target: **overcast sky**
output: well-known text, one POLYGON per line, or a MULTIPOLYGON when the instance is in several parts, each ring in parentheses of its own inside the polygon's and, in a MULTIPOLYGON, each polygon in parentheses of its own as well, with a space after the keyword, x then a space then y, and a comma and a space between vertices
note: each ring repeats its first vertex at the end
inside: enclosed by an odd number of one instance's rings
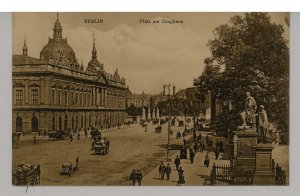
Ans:
MULTIPOLYGON (((91 57, 93 34, 94 33, 96 41, 96 46, 98 53, 98 60, 104 63, 104 70, 112 74, 115 69, 119 69, 119 74, 124 77, 132 92, 137 93, 143 92, 154 94, 161 92, 164 84, 170 84, 175 85, 177 90, 193 86, 193 79, 197 77, 202 73, 204 67, 203 60, 211 54, 206 46, 208 40, 213 38, 212 30, 220 25, 228 22, 231 17, 239 13, 59 13, 59 17, 63 30, 63 37, 67 37, 68 43, 73 49, 79 62, 83 61, 85 68, 91 57), (141 24, 139 19, 164 19, 172 19, 183 20, 183 24, 141 24), (84 19, 101 19, 105 20, 103 24, 90 24, 84 23, 84 19)), ((13 54, 21 54, 25 35, 26 37, 29 56, 38 58, 43 46, 47 44, 48 38, 53 36, 53 27, 56 20, 56 13, 15 13, 13 16, 13 54)), ((283 25, 285 29, 285 38, 289 41, 289 28, 284 19, 289 16, 285 13, 270 13, 272 21, 283 25)))

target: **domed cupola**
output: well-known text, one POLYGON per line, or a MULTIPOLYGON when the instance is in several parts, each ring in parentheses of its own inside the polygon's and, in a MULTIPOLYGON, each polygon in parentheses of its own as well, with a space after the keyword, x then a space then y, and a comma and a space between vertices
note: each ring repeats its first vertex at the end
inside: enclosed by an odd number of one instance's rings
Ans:
POLYGON ((78 69, 79 65, 74 52, 72 48, 68 45, 67 40, 68 39, 63 39, 62 34, 62 27, 61 25, 57 13, 57 17, 53 30, 53 39, 49 38, 48 42, 44 47, 40 53, 40 58, 51 63, 61 66, 64 66, 75 69, 78 69))
POLYGON ((98 61, 97 56, 97 51, 95 45, 95 39, 93 34, 93 43, 92 58, 88 64, 86 71, 89 73, 95 74, 99 74, 98 73, 103 71, 103 64, 98 61))

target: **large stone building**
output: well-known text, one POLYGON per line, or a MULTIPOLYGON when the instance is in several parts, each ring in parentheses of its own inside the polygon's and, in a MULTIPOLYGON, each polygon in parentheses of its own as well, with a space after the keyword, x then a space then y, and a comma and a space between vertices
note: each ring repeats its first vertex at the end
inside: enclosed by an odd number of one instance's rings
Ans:
POLYGON ((151 95, 149 94, 145 94, 144 92, 141 94, 134 94, 130 93, 130 90, 127 96, 127 106, 133 105, 138 108, 144 107, 149 108, 151 105, 151 95))
POLYGON ((49 38, 48 43, 45 45, 40 53, 40 58, 33 58, 28 55, 28 50, 25 39, 22 55, 13 55, 12 75, 13 79, 12 105, 13 115, 13 131, 35 132, 42 130, 50 131, 55 130, 61 130, 82 129, 93 126, 101 129, 105 129, 116 126, 124 121, 126 105, 125 101, 126 91, 125 79, 120 77, 117 69, 114 74, 105 73, 103 65, 97 58, 97 52, 94 39, 91 53, 92 57, 86 69, 81 65, 78 62, 74 52, 62 35, 62 28, 58 16, 53 29, 53 38, 49 38))

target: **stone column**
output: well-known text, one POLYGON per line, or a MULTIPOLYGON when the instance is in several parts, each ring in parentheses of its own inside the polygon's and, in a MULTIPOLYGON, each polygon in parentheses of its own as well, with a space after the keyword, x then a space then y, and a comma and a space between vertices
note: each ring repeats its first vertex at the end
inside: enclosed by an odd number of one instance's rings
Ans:
POLYGON ((272 150, 273 148, 271 143, 267 143, 265 144, 259 143, 261 144, 257 144, 256 151, 256 167, 255 172, 253 176, 253 185, 274 185, 275 183, 275 177, 272 168, 272 150))
POLYGON ((95 87, 93 87, 92 92, 92 104, 94 107, 95 103, 95 87))

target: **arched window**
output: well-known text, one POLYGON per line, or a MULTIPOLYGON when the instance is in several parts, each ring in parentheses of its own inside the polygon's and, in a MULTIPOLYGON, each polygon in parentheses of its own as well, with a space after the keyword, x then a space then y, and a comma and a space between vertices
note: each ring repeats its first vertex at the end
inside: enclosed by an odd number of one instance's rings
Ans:
POLYGON ((17 114, 16 123, 16 132, 22 132, 23 131, 22 124, 22 118, 18 115, 17 114))
POLYGON ((33 114, 32 121, 32 132, 38 132, 38 118, 34 115, 36 114, 33 114))

